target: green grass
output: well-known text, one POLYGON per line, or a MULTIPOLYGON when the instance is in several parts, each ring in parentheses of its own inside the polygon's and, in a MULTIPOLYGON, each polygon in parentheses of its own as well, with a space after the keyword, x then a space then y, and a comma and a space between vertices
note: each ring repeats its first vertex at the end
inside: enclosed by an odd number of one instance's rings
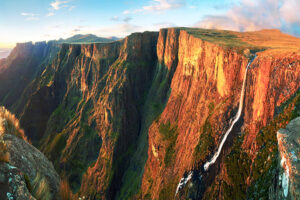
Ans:
POLYGON ((190 34, 196 37, 208 42, 217 44, 221 46, 232 48, 236 49, 240 51, 244 49, 248 49, 256 51, 263 48, 254 46, 245 42, 240 39, 230 31, 222 30, 211 29, 193 28, 179 28, 186 31, 190 34))
POLYGON ((56 134, 54 138, 52 139, 50 144, 46 146, 44 153, 51 159, 49 160, 58 160, 58 157, 59 159, 61 153, 65 147, 66 143, 66 137, 64 133, 65 132, 61 132, 61 133, 56 134))
POLYGON ((159 196, 159 200, 173 200, 174 198, 174 196, 177 184, 176 178, 173 178, 166 184, 165 185, 160 191, 159 196))
POLYGON ((166 167, 169 167, 174 160, 175 158, 175 147, 178 134, 177 131, 177 126, 175 125, 171 125, 170 121, 169 120, 166 124, 162 123, 160 124, 159 131, 162 136, 163 136, 163 140, 167 142, 167 146, 165 155, 164 162, 166 167))
POLYGON ((227 155, 225 161, 228 177, 230 180, 231 185, 225 184, 224 185, 224 193, 225 199, 246 199, 246 191, 247 187, 246 180, 250 173, 250 170, 251 160, 247 153, 242 150, 241 146, 243 141, 243 137, 239 137, 235 139, 232 149, 229 155, 227 155))
POLYGON ((210 123, 208 119, 207 118, 204 124, 201 128, 200 132, 201 132, 199 141, 196 147, 193 155, 195 163, 200 163, 203 161, 210 155, 214 148, 214 137, 213 139, 214 132, 210 123))

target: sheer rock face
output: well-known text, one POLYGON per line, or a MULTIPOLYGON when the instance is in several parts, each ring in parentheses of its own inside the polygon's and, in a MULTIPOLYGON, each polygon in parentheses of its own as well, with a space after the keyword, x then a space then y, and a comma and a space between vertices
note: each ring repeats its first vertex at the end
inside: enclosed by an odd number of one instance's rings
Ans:
POLYGON ((221 135, 223 129, 228 123, 228 119, 230 116, 229 110, 237 107, 244 74, 248 59, 236 52, 224 49, 214 44, 209 43, 188 34, 184 31, 171 29, 161 31, 159 36, 157 48, 159 62, 175 73, 171 82, 170 96, 165 108, 158 121, 154 122, 149 129, 149 138, 148 159, 145 168, 142 189, 146 194, 151 193, 152 198, 157 199, 162 188, 171 183, 172 190, 168 192, 175 192, 176 185, 183 174, 195 164, 193 155, 196 145, 198 144, 202 126, 207 119, 213 125, 215 132, 214 138, 217 142, 221 135), (174 148, 174 160, 170 167, 166 166, 164 161, 169 144, 169 142, 164 140, 159 127, 170 122, 171 125, 177 126, 177 139, 174 148), (177 47, 177 52, 172 48, 177 47), (211 104, 211 110, 208 109, 211 104))
MULTIPOLYGON (((164 110, 159 119, 154 122, 149 129, 149 139, 148 158, 145 168, 142 187, 143 195, 158 199, 161 191, 167 191, 175 194, 176 185, 185 172, 194 167, 195 163, 204 164, 202 160, 195 161, 195 149, 200 140, 206 121, 212 125, 212 134, 215 148, 220 142, 221 137, 225 132, 230 122, 237 110, 245 68, 249 60, 232 49, 224 48, 192 36, 183 31, 175 31, 171 29, 161 31, 158 41, 157 49, 159 62, 166 65, 169 69, 174 69, 174 74, 171 84, 170 96, 164 110), (164 161, 170 150, 170 142, 165 140, 160 128, 170 122, 171 125, 176 126, 178 135, 173 149, 174 155, 172 167, 167 167, 164 161), (169 51, 173 47, 178 47, 178 51, 169 51)), ((289 50, 268 50, 258 53, 249 70, 247 76, 244 102, 242 131, 246 130, 243 145, 244 151, 248 152, 253 160, 258 149, 255 139, 260 129, 267 125, 273 118, 278 107, 293 96, 300 86, 300 55, 297 49, 289 50)), ((217 180, 230 182, 226 173, 223 156, 222 155, 216 166, 216 171, 220 171, 217 180)), ((210 129, 206 129, 206 134, 210 129)))
POLYGON ((0 65, 0 100, 2 105, 8 108, 15 113, 20 114, 26 105, 25 102, 20 101, 21 97, 27 98, 32 95, 32 91, 28 91, 24 92, 28 85, 32 84, 31 81, 40 76, 42 71, 48 63, 52 61, 58 50, 59 49, 57 44, 53 42, 38 42, 33 45, 31 41, 27 43, 18 43, 7 58, 1 60, 0 65))
POLYGON ((277 133, 278 144, 280 156, 279 176, 277 181, 278 185, 276 189, 276 199, 290 199, 295 200, 300 198, 300 169, 299 163, 300 141, 300 116, 290 122, 285 129, 280 129, 277 133))
POLYGON ((257 57, 252 65, 247 81, 247 88, 245 98, 245 124, 249 131, 249 135, 244 139, 244 148, 252 148, 254 153, 256 151, 255 140, 256 135, 259 129, 267 125, 273 118, 276 113, 277 108, 284 102, 291 98, 298 90, 300 86, 300 53, 296 50, 292 50, 288 51, 284 50, 280 51, 272 50, 268 50, 263 52, 258 53, 257 57))

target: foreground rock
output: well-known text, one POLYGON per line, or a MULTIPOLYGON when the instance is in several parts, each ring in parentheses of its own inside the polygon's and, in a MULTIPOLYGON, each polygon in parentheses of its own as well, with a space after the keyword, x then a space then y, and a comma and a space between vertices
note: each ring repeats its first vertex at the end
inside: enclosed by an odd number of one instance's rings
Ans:
POLYGON ((60 179, 51 162, 38 150, 26 141, 24 137, 22 137, 22 131, 19 127, 18 120, 4 108, 0 107, 0 140, 1 144, 0 149, 1 153, 0 156, 0 199, 9 199, 7 200, 16 199, 43 199, 45 200, 58 199, 59 183, 60 179))
POLYGON ((280 155, 281 163, 280 161, 281 168, 279 176, 279 184, 280 188, 277 192, 277 198, 282 199, 300 199, 300 178, 299 174, 300 170, 299 160, 300 140, 300 116, 290 122, 285 129, 281 129, 277 132, 277 136, 280 155))
POLYGON ((18 168, 22 173, 29 178, 30 184, 32 188, 32 192, 35 197, 44 196, 45 199, 54 199, 56 195, 57 197, 59 185, 59 177, 54 168, 51 162, 38 150, 34 147, 23 140, 13 135, 8 134, 3 136, 3 140, 7 145, 8 151, 10 155, 10 164, 18 168))
POLYGON ((10 200, 12 199, 29 200, 33 200, 35 199, 28 190, 24 176, 24 174, 18 169, 6 163, 1 163, 0 166, 0 199, 6 200, 6 199, 10 200))

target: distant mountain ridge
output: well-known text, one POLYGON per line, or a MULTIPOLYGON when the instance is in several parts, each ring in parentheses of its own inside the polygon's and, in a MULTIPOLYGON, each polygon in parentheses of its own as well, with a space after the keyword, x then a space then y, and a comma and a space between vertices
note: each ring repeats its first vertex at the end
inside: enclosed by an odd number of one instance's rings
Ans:
MULTIPOLYGON (((61 44, 65 43, 72 44, 82 44, 99 43, 108 43, 116 41, 122 39, 114 36, 113 36, 106 38, 95 36, 97 35, 89 34, 84 35, 82 34, 77 34, 73 36, 65 39, 53 40, 51 40, 48 42, 61 44)), ((10 54, 12 50, 13 49, 7 48, 0 48, 0 59, 2 59, 7 58, 10 54)), ((37 43, 39 43, 38 41, 37 43)))
POLYGON ((78 34, 66 39, 61 39, 57 41, 60 43, 69 43, 73 44, 82 43, 94 43, 98 42, 105 43, 112 42, 120 39, 116 37, 105 38, 96 36, 97 35, 89 34, 84 35, 80 34, 78 34))

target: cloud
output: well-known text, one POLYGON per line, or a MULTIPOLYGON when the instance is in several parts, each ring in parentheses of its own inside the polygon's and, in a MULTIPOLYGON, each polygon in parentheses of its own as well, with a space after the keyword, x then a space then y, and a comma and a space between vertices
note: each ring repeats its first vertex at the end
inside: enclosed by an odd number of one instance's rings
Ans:
POLYGON ((39 20, 39 16, 38 18, 39 14, 30 13, 26 13, 24 12, 20 14, 25 17, 25 20, 30 21, 34 21, 39 20))
POLYGON ((132 17, 129 17, 129 16, 122 19, 120 17, 116 16, 115 16, 110 19, 113 21, 120 22, 121 21, 127 23, 131 21, 132 19, 132 17))
POLYGON ((127 23, 132 20, 132 17, 126 17, 122 20, 127 23))
POLYGON ((78 28, 74 29, 73 28, 72 32, 80 32, 82 30, 80 29, 76 29, 78 28))
POLYGON ((126 11, 123 11, 123 14, 127 15, 125 14, 130 14, 132 12, 128 10, 124 10, 126 11))
POLYGON ((169 22, 163 22, 159 23, 153 24, 155 28, 159 29, 163 28, 172 27, 176 27, 176 24, 169 22))
POLYGON ((126 10, 122 13, 125 14, 136 14, 136 13, 148 11, 148 12, 163 11, 174 9, 177 9, 185 6, 186 4, 186 0, 152 0, 150 5, 146 6, 143 6, 142 8, 134 10, 126 10))
POLYGON ((144 30, 145 29, 141 26, 139 26, 132 24, 126 23, 124 24, 120 24, 108 27, 98 28, 93 31, 90 31, 98 35, 106 36, 114 36, 123 37, 128 35, 134 32, 139 32, 144 30))
POLYGON ((146 6, 143 7, 144 10, 155 11, 166 10, 178 8, 182 7, 185 3, 185 1, 183 0, 152 0, 156 3, 154 5, 146 6))
POLYGON ((69 11, 71 11, 77 6, 70 6, 69 9, 69 11))
POLYGON ((300 1, 298 0, 285 0, 283 4, 280 9, 280 13, 286 22, 289 23, 300 25, 300 1))
POLYGON ((119 21, 120 20, 118 16, 115 16, 110 19, 113 21, 119 21))
POLYGON ((55 0, 55 1, 50 3, 51 7, 55 10, 58 10, 64 7, 70 7, 67 5, 70 1, 69 0, 63 1, 59 0, 55 0))
POLYGON ((47 17, 54 16, 54 13, 53 12, 50 12, 46 15, 47 17))
POLYGON ((129 23, 120 23, 122 24, 118 24, 104 27, 83 26, 85 27, 72 27, 74 28, 70 30, 68 34, 65 35, 70 36, 76 34, 94 34, 103 37, 113 37, 111 36, 123 37, 128 35, 134 32, 140 32, 146 29, 145 28, 145 27, 140 26, 129 23))
POLYGON ((225 29, 229 30, 242 31, 252 31, 269 28, 275 28, 280 29, 286 32, 292 33, 300 24, 300 1, 296 0, 241 0, 241 2, 232 6, 227 12, 221 15, 207 15, 201 20, 196 23, 195 26, 205 28, 225 29))

